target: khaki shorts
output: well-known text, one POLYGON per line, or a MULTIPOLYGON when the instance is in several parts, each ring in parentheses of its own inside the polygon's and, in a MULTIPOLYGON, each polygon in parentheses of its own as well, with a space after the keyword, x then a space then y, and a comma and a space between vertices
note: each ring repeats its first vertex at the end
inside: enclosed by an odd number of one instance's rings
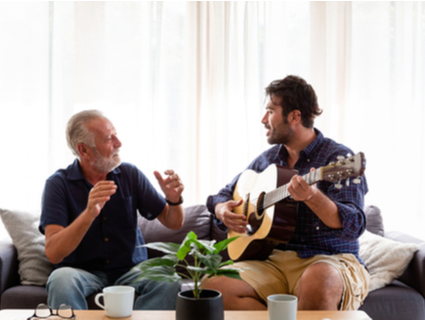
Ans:
POLYGON ((251 285, 265 304, 268 295, 280 293, 284 293, 296 295, 300 278, 305 270, 310 266, 316 263, 322 262, 329 263, 339 270, 343 279, 344 287, 340 310, 357 310, 363 302, 368 293, 368 289, 370 278, 369 274, 363 265, 351 254, 325 255, 317 255, 310 258, 301 259, 296 251, 288 251, 274 250, 267 260, 263 261, 246 261, 235 263, 233 266, 252 269, 240 272, 241 278, 251 285))

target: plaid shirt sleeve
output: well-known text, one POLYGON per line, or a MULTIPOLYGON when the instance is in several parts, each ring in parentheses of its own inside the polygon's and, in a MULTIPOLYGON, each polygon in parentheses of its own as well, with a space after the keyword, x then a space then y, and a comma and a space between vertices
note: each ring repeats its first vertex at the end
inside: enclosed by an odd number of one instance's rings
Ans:
POLYGON ((351 184, 349 187, 345 186, 341 189, 336 189, 333 183, 327 188, 327 195, 337 206, 340 220, 342 224, 342 229, 329 229, 324 223, 319 220, 319 225, 325 235, 332 236, 348 240, 356 240, 364 232, 366 223, 365 222, 365 217, 363 212, 364 200, 364 195, 367 191, 367 186, 366 179, 362 177, 362 183, 358 185, 351 184))
POLYGON ((233 179, 231 183, 227 184, 224 188, 220 190, 218 194, 209 196, 207 199, 207 204, 206 204, 208 209, 211 213, 215 214, 215 206, 219 203, 226 202, 232 199, 233 197, 233 193, 237 182, 239 178, 240 174, 233 179))

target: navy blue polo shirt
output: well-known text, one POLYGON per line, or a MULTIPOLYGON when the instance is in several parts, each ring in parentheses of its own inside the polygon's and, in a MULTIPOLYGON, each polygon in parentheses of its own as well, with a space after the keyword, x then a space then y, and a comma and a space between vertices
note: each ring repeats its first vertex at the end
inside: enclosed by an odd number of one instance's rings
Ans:
MULTIPOLYGON (((115 280, 138 263, 147 259, 147 250, 138 246, 145 243, 137 222, 138 212, 147 219, 153 220, 161 213, 166 204, 165 200, 156 190, 142 172, 133 165, 127 163, 123 163, 107 175, 107 180, 113 180, 117 186, 116 192, 106 204, 99 215, 93 222, 88 231, 75 251, 65 258, 61 263, 57 264, 55 268, 66 266, 83 269, 89 271, 94 270, 103 271, 107 273, 111 281, 115 280)), ((44 235, 46 225, 54 224, 66 227, 72 223, 86 208, 89 193, 93 186, 84 178, 77 159, 66 169, 60 169, 47 179, 42 198, 42 210, 39 229, 44 235)))

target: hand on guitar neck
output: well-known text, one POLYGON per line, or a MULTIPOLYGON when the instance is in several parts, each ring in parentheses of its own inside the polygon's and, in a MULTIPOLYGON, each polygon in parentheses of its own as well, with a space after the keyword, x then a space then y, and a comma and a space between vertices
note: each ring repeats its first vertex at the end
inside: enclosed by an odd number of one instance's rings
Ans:
MULTIPOLYGON (((295 201, 304 202, 321 220, 324 224, 331 228, 336 229, 343 228, 338 214, 338 209, 335 203, 317 189, 316 184, 310 185, 300 176, 296 175, 291 178, 291 179, 288 185, 287 189, 291 196, 295 201)), ((314 171, 316 169, 312 168, 310 172, 314 171)))
MULTIPOLYGON (((291 178, 287 188, 292 198, 296 201, 308 201, 310 200, 317 194, 318 190, 316 186, 316 184, 314 184, 310 186, 301 176, 297 175, 296 175, 291 178)), ((312 172, 316 169, 312 168, 311 168, 310 172, 312 172)))
POLYGON ((235 213, 233 211, 234 208, 240 206, 243 202, 242 198, 241 200, 235 201, 231 200, 223 203, 218 203, 215 207, 215 211, 216 217, 220 220, 230 229, 236 232, 241 233, 245 233, 247 229, 246 227, 248 223, 245 218, 245 217, 235 213))

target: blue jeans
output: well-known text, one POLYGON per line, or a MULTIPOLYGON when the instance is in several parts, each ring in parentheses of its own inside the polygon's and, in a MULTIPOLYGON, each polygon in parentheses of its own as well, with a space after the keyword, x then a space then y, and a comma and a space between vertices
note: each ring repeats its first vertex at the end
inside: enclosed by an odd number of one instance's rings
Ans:
POLYGON ((57 309, 60 304, 67 304, 76 310, 87 310, 87 306, 86 297, 94 293, 99 292, 105 287, 113 285, 128 285, 134 287, 136 293, 140 295, 135 301, 134 310, 175 310, 176 305, 177 293, 180 291, 181 283, 173 283, 145 280, 134 282, 140 274, 140 270, 132 269, 126 273, 113 283, 109 281, 105 273, 97 271, 93 272, 89 272, 81 269, 67 267, 63 267, 53 271, 50 276, 47 282, 46 287, 48 295, 48 304, 52 309, 57 309))

